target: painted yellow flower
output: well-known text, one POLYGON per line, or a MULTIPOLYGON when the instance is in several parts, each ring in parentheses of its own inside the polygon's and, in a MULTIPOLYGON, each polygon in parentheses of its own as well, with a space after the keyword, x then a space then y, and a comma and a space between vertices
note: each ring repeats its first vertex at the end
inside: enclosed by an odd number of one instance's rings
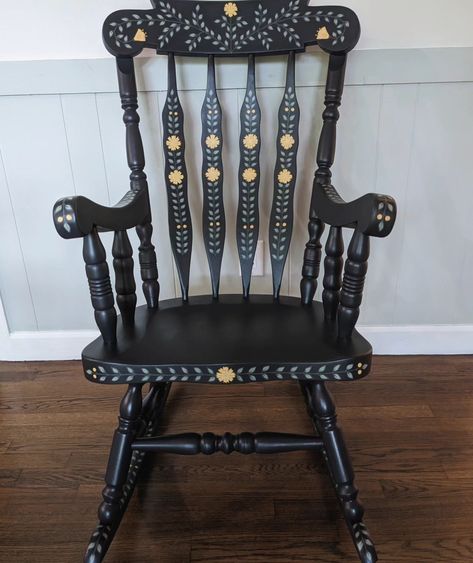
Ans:
POLYGON ((278 179, 279 183, 284 184, 288 184, 292 181, 293 177, 292 173, 288 170, 284 169, 280 171, 278 175, 278 179))
POLYGON ((206 172, 206 178, 211 182, 217 182, 219 179, 221 175, 220 171, 216 168, 214 167, 210 167, 206 172))
POLYGON ((256 147, 258 145, 259 141, 258 137, 254 134, 249 134, 244 137, 243 142, 244 146, 248 149, 252 149, 256 147))
POLYGON ((172 135, 167 139, 166 144, 167 146, 170 151, 176 151, 180 149, 181 147, 181 141, 179 137, 175 135, 172 135))
POLYGON ((183 183, 184 177, 183 173, 179 170, 175 170, 171 172, 170 173, 168 177, 170 182, 174 185, 179 185, 183 183))
POLYGON ((253 182, 257 177, 257 173, 255 169, 253 168, 249 168, 245 169, 242 175, 244 180, 247 182, 253 182))
POLYGON ((289 134, 286 134, 281 137, 280 142, 281 146, 285 149, 287 150, 291 149, 294 145, 295 144, 295 140, 293 136, 289 134))
POLYGON ((217 371, 216 376, 219 382, 227 384, 231 383, 236 377, 236 374, 234 370, 228 367, 222 367, 217 371))
POLYGON ((229 2, 224 5, 224 11, 226 16, 230 18, 235 17, 238 13, 238 8, 235 2, 229 2))
POLYGON ((219 147, 220 143, 220 141, 219 137, 213 134, 212 134, 207 137, 205 142, 206 142, 207 147, 211 149, 215 149, 219 147))

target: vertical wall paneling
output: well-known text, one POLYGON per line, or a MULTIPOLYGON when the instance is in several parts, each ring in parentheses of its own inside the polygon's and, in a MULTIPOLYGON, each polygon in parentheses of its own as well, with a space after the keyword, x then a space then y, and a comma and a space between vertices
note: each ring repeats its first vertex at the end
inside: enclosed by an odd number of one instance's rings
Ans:
MULTIPOLYGON (((75 257, 80 254, 80 241, 66 242, 58 237, 51 220, 52 203, 60 197, 75 193, 59 96, 0 97, 0 117, 2 124, 0 135, 4 164, 17 226, 24 257, 39 330, 89 328, 92 324, 90 315, 82 305, 87 293, 83 280, 83 267, 75 257), (58 299, 51 299, 51 295, 58 295, 58 299)), ((15 304, 22 307, 21 301, 15 304)))
POLYGON ((0 285, 0 298, 3 304, 10 331, 21 330, 37 330, 37 322, 29 286, 26 268, 15 216, 10 196, 0 143, 0 239, 4 243, 0 245, 0 285))
POLYGON ((473 307, 469 295, 471 291, 471 271, 464 270, 468 263, 466 251, 472 246, 471 211, 473 204, 473 160, 470 153, 473 142, 473 83, 423 84, 419 86, 419 95, 409 176, 408 193, 404 211, 405 219, 405 241, 400 263, 397 302, 394 322, 401 324, 455 324, 472 322, 473 307))

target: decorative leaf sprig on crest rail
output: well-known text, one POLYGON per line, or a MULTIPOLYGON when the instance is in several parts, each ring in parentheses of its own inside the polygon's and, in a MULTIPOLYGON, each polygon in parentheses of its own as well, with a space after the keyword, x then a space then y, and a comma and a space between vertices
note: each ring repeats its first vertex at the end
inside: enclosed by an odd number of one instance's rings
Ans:
POLYGON ((308 0, 270 0, 235 2, 220 2, 204 3, 179 0, 156 0, 154 11, 117 12, 108 18, 104 27, 104 37, 109 50, 123 52, 149 47, 176 52, 200 53, 205 54, 216 53, 229 54, 241 52, 278 51, 293 49, 304 49, 307 45, 319 43, 328 51, 348 51, 353 48, 359 38, 359 22, 354 13, 346 8, 332 7, 315 8, 308 6, 308 0))

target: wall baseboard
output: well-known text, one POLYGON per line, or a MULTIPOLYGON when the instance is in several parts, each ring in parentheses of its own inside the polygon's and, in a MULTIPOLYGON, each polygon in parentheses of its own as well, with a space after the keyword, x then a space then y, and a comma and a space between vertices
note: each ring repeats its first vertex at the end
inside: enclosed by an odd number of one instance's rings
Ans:
MULTIPOLYGON (((373 349, 377 355, 444 355, 473 354, 473 325, 420 325, 418 326, 361 326, 360 331, 373 345, 373 349)), ((87 330, 81 331, 50 331, 28 332, 14 332, 1 341, 0 360, 5 361, 36 361, 80 359, 82 349, 98 335, 97 331, 87 330)))

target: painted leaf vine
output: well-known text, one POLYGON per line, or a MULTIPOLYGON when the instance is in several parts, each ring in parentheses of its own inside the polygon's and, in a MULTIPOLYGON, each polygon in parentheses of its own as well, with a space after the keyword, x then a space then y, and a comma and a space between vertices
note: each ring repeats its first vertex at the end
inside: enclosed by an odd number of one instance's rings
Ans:
POLYGON ((221 254, 223 247, 224 232, 223 227, 224 217, 222 188, 223 184, 222 159, 222 134, 221 127, 222 113, 215 89, 209 89, 206 95, 203 106, 205 138, 203 145, 204 156, 203 161, 203 182, 205 195, 207 203, 207 218, 205 227, 208 235, 207 244, 208 252, 213 255, 221 254))
POLYGON ((260 141, 260 110, 255 90, 248 89, 243 103, 241 116, 240 163, 240 206, 239 211, 240 219, 239 240, 240 256, 243 261, 253 261, 256 249, 258 234, 256 228, 258 221, 258 191, 260 179, 260 163, 259 159, 260 141))
POLYGON ((290 230, 292 226, 292 204, 296 178, 296 168, 298 136, 299 107, 294 86, 290 85, 285 90, 283 102, 280 109, 280 124, 278 136, 278 149, 275 179, 275 190, 273 206, 273 215, 271 223, 271 255, 274 261, 282 261, 286 259, 290 241, 290 230))
POLYGON ((165 143, 164 148, 167 167, 169 171, 166 179, 170 210, 174 222, 175 232, 174 242, 176 252, 180 255, 186 255, 190 250, 190 242, 191 224, 188 205, 187 192, 185 185, 187 172, 185 167, 182 122, 182 108, 177 93, 174 89, 170 89, 166 101, 163 118, 165 122, 165 143))
MULTIPOLYGON (((223 10, 220 16, 210 22, 200 4, 196 3, 189 16, 184 15, 167 0, 158 0, 154 11, 150 13, 134 14, 109 23, 109 37, 117 47, 131 49, 135 47, 135 35, 138 27, 146 35, 146 30, 155 26, 160 26, 158 45, 160 49, 164 49, 178 32, 186 32, 185 44, 190 53, 204 41, 223 51, 237 51, 251 44, 260 44, 269 51, 275 37, 284 37, 290 45, 301 49, 304 44, 297 27, 298 22, 313 22, 315 28, 329 23, 331 31, 329 36, 333 46, 344 43, 350 23, 346 15, 332 11, 307 9, 307 2, 303 0, 291 0, 286 6, 274 9, 266 7, 260 2, 251 17, 242 17, 238 12, 238 2, 234 3, 235 9, 231 11, 223 10)), ((140 37, 140 41, 146 40, 140 37)))

